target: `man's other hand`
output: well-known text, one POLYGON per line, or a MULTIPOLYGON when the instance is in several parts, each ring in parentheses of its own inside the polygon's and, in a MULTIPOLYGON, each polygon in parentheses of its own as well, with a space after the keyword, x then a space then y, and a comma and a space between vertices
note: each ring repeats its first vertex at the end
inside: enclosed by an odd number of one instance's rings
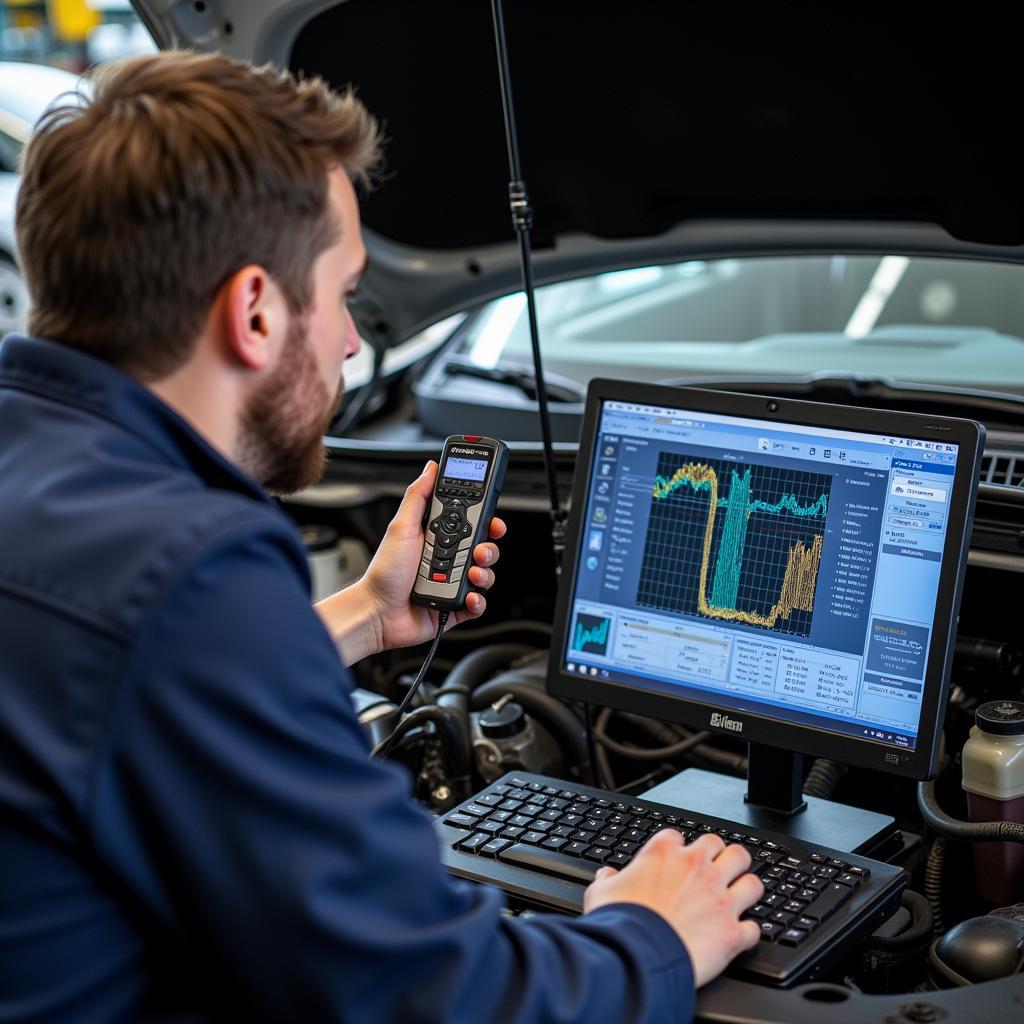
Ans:
MULTIPOLYGON (((372 605, 380 627, 380 650, 414 645, 430 640, 436 631, 437 613, 411 603, 409 599, 417 574, 424 541, 422 524, 435 484, 438 467, 434 461, 429 461, 420 476, 407 489, 397 514, 388 526, 385 536, 362 581, 367 599, 372 605)), ((488 590, 496 580, 493 567, 500 557, 496 543, 484 542, 473 548, 469 579, 472 585, 482 591, 488 590)), ((465 609, 449 615, 448 628, 462 621, 482 615, 486 608, 486 599, 483 593, 471 591, 467 596, 465 609)), ((488 533, 492 540, 500 539, 508 528, 500 518, 491 519, 488 533)))
POLYGON ((715 978, 737 954, 758 944, 760 931, 756 921, 739 921, 739 916, 765 893, 761 880, 748 872, 752 860, 742 845, 726 846, 718 835, 708 834, 687 845, 678 831, 667 829, 656 834, 641 849, 630 864, 620 871, 602 867, 584 895, 585 913, 606 905, 623 902, 640 904, 660 914, 673 927, 689 953, 698 988, 715 978))

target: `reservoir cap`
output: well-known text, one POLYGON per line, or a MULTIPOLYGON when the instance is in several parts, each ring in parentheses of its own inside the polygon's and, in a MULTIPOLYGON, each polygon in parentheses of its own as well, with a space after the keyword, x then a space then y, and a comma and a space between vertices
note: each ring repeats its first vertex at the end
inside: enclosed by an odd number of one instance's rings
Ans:
POLYGON ((978 707, 976 711, 976 724, 978 729, 986 733, 997 735, 1024 735, 1024 702, 1003 700, 988 702, 978 707))

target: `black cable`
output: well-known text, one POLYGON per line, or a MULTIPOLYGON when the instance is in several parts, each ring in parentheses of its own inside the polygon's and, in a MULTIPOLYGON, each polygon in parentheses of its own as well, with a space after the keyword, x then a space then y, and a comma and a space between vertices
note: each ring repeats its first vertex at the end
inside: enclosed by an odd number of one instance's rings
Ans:
POLYGON ((386 757, 401 726, 402 716, 425 677, 439 645, 449 615, 448 611, 440 611, 438 615, 437 630, 430 648, 416 678, 400 704, 395 714, 398 724, 393 732, 372 752, 371 756, 379 756, 382 760, 386 757))
POLYGON ((940 836, 935 839, 928 855, 924 883, 924 894, 932 909, 933 922, 932 927, 932 935, 937 937, 944 933, 944 912, 942 895, 946 840, 940 836))
POLYGON ((935 781, 918 783, 917 794, 918 807, 926 823, 937 833, 943 837, 966 842, 1012 841, 1024 843, 1024 825, 1011 821, 966 822, 950 817, 938 804, 935 792, 935 781))
POLYGON ((359 419, 378 389, 381 378, 385 351, 383 346, 375 339, 372 341, 362 340, 372 348, 373 359, 370 379, 338 411, 330 423, 327 431, 330 435, 344 437, 351 428, 357 425, 359 419))
POLYGON ((808 795, 829 800, 833 799, 836 791, 848 771, 847 766, 825 758, 816 758, 803 786, 803 792, 808 795))

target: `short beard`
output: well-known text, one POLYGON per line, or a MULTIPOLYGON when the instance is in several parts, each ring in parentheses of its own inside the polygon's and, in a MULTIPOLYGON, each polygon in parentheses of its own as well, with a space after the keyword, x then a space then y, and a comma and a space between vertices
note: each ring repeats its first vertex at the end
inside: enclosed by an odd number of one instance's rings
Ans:
POLYGON ((316 482, 322 477, 326 462, 323 438, 340 405, 344 385, 340 383, 333 401, 320 376, 316 359, 308 339, 308 320, 300 316, 292 316, 277 367, 247 400, 242 411, 236 457, 239 464, 270 493, 280 495, 292 494, 316 482))

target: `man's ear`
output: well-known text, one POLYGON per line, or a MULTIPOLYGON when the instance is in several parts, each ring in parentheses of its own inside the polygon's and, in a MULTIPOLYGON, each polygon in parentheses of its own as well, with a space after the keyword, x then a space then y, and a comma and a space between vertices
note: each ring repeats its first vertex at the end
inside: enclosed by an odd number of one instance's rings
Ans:
POLYGON ((271 363, 287 331, 288 311, 282 292, 264 268, 258 265, 248 265, 235 272, 222 286, 225 339, 230 353, 245 367, 258 370, 271 363))

